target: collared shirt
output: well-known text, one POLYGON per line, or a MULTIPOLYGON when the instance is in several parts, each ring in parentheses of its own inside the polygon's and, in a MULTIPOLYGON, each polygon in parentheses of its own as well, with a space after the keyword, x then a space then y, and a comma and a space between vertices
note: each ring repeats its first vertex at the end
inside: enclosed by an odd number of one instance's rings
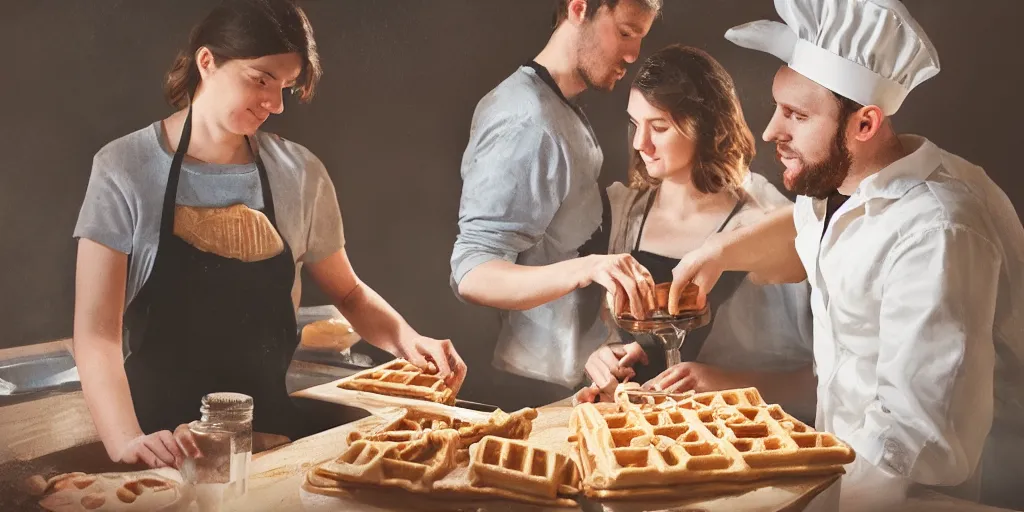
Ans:
MULTIPOLYGON (((501 259, 523 265, 541 266, 577 258, 579 250, 601 223, 601 202, 598 180, 604 157, 591 126, 581 110, 563 97, 554 84, 546 81, 538 65, 527 65, 521 67, 478 102, 471 126, 470 139, 462 160, 463 187, 459 215, 459 231, 451 258, 451 284, 456 294, 462 278, 482 263, 501 259)), ((597 316, 602 294, 597 284, 527 311, 501 311, 502 324, 493 363, 497 368, 519 375, 572 387, 582 380, 585 359, 608 337, 607 329, 597 316)))
POLYGON ((901 136, 901 142, 912 153, 865 179, 824 228, 825 201, 799 197, 793 214, 798 234, 795 244, 812 286, 811 300, 814 322, 814 351, 818 380, 818 428, 834 432, 857 451, 857 460, 844 479, 844 489, 888 479, 899 485, 917 484, 951 486, 962 484, 975 473, 994 415, 996 423, 1024 425, 1024 374, 1024 285, 1024 229, 1010 201, 982 169, 916 136, 901 136))

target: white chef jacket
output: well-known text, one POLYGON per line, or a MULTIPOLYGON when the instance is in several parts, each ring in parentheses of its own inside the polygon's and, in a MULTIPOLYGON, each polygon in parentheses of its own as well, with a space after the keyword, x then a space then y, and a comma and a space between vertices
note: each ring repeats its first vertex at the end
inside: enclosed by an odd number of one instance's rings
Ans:
MULTIPOLYGON (((957 486, 985 475, 976 471, 995 415, 997 423, 1024 425, 1022 370, 1024 354, 1024 229, 1008 197, 976 166, 915 135, 899 137, 910 154, 864 180, 833 217, 822 239, 826 201, 800 196, 795 205, 796 247, 810 281, 818 404, 817 428, 833 432, 858 452, 843 481, 844 498, 855 495, 898 498, 911 485, 957 486)), ((1022 443, 1018 428, 1014 444, 1022 443)))

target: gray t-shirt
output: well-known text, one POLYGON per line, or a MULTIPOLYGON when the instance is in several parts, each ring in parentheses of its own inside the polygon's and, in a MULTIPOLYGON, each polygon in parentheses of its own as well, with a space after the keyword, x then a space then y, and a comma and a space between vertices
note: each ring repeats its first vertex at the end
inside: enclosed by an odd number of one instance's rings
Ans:
MULTIPOLYGON (((541 266, 576 258, 580 247, 589 239, 601 223, 601 201, 598 180, 604 156, 588 121, 577 107, 569 104, 531 68, 524 65, 481 99, 473 116, 470 138, 462 160, 463 187, 459 215, 459 232, 451 257, 451 284, 456 294, 462 278, 482 263, 499 259, 523 265, 541 266)), ((609 332, 598 316, 602 294, 598 284, 569 294, 527 311, 501 311, 502 324, 493 361, 495 367, 514 374, 571 387, 581 381, 586 358, 605 341, 609 332)))
MULTIPOLYGON (((125 299, 126 307, 140 291, 152 268, 158 248, 162 205, 173 154, 167 147, 162 120, 111 142, 95 154, 91 175, 74 234, 75 239, 86 238, 131 256, 125 299)), ((336 252, 344 246, 341 214, 333 185, 322 163, 307 148, 272 134, 259 131, 254 137, 266 167, 275 205, 277 227, 284 241, 289 245, 296 263, 296 277, 293 289, 293 300, 297 309, 301 293, 300 269, 303 263, 316 262, 336 252)), ((177 193, 177 204, 198 207, 225 207, 240 203, 254 209, 263 209, 263 201, 258 170, 255 163, 223 165, 186 161, 183 165, 177 193)))

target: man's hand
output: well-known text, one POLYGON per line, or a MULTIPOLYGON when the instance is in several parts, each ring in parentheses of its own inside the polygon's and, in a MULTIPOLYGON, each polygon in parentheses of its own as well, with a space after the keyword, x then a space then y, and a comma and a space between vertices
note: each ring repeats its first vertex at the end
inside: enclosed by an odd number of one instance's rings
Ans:
POLYGON ((686 254, 673 270, 673 280, 669 295, 669 314, 674 315, 679 314, 679 301, 685 287, 691 282, 699 288, 697 304, 699 308, 703 308, 706 303, 706 295, 714 286, 721 276, 724 270, 720 263, 722 251, 720 240, 721 234, 714 234, 705 241, 703 245, 686 254))
POLYGON ((583 288, 595 282, 604 287, 613 297, 613 311, 617 314, 628 310, 636 319, 645 319, 649 311, 655 310, 656 303, 653 279, 649 271, 628 254, 617 254, 613 255, 592 255, 581 259, 584 263, 582 277, 578 279, 577 288, 583 288))
POLYGON ((697 393, 744 387, 750 380, 741 372, 728 371, 713 366, 692 362, 683 362, 669 368, 643 385, 643 389, 671 392, 683 392, 691 390, 697 393))

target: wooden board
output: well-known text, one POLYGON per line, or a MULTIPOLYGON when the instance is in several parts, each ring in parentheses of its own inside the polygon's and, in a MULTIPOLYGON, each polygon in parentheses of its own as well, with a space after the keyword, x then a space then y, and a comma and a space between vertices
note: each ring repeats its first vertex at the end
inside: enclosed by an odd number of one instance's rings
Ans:
POLYGON ((396 408, 407 408, 454 417, 468 421, 485 421, 489 417, 489 413, 450 406, 433 402, 402 397, 395 397, 369 392, 339 388, 337 384, 340 380, 326 383, 292 393, 293 397, 317 400, 364 409, 372 414, 384 414, 396 408))

